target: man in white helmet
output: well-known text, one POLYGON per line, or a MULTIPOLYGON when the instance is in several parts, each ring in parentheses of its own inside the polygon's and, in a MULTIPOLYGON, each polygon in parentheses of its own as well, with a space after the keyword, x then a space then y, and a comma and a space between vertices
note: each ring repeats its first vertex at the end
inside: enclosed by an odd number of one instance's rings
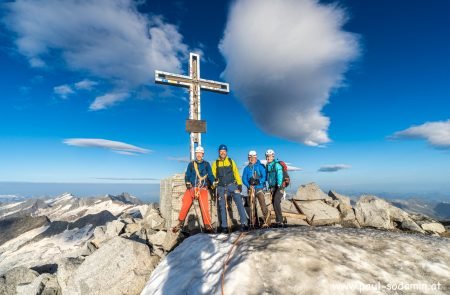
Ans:
POLYGON ((195 199, 199 201, 202 218, 206 231, 210 232, 212 231, 211 222, 211 218, 209 210, 208 192, 208 188, 213 186, 215 179, 209 162, 203 160, 204 154, 204 148, 198 145, 195 150, 195 155, 196 159, 188 164, 185 176, 186 191, 182 199, 182 207, 179 216, 179 223, 172 230, 175 232, 179 230, 183 227, 185 219, 195 199))
POLYGON ((267 164, 266 168, 268 185, 272 195, 272 202, 276 217, 276 222, 273 227, 281 227, 283 221, 281 205, 281 201, 283 197, 285 188, 283 184, 284 179, 283 174, 283 167, 279 162, 275 160, 275 153, 272 149, 268 149, 265 154, 266 156, 267 164))
MULTIPOLYGON (((243 184, 247 187, 249 195, 250 208, 251 208, 250 212, 256 212, 256 200, 250 200, 250 194, 257 198, 263 215, 264 222, 263 226, 267 226, 268 209, 265 202, 264 189, 266 181, 266 169, 264 165, 258 160, 256 151, 252 150, 248 152, 248 165, 244 169, 242 178, 243 184)), ((251 225, 255 226, 255 220, 250 220, 251 225)), ((249 215, 254 219, 255 217, 255 213, 249 215)))

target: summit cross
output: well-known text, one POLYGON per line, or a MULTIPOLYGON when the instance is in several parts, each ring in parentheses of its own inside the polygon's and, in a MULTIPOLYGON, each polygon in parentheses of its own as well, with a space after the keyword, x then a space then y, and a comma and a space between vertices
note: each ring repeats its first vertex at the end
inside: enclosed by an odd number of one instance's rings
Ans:
POLYGON ((186 122, 186 131, 190 133, 190 159, 195 160, 195 149, 196 145, 201 145, 201 133, 206 133, 206 121, 201 120, 200 95, 200 90, 210 91, 225 94, 229 94, 229 84, 200 78, 200 57, 198 54, 190 53, 189 76, 170 73, 157 70, 155 72, 155 83, 188 88, 190 97, 189 100, 189 118, 186 122))

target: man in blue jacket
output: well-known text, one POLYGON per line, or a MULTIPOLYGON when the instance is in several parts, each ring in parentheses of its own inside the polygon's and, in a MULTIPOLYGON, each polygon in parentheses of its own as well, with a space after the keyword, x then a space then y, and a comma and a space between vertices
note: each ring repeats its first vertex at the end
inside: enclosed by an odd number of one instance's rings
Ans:
MULTIPOLYGON (((268 218, 268 210, 265 201, 264 191, 263 191, 266 181, 266 169, 264 165, 258 160, 256 151, 252 150, 248 154, 248 165, 244 169, 243 173, 242 180, 248 191, 251 211, 256 212, 256 202, 254 199, 250 202, 250 194, 257 198, 263 214, 264 223, 263 226, 267 226, 268 218)), ((250 220, 253 225, 255 224, 255 220, 250 220)), ((254 218, 254 214, 249 214, 253 215, 254 218)))
POLYGON ((272 196, 272 202, 276 217, 276 222, 273 227, 282 227, 283 218, 282 216, 281 201, 283 197, 285 188, 283 184, 284 179, 283 174, 283 168, 281 164, 275 159, 275 153, 272 149, 266 150, 266 156, 267 164, 266 168, 267 176, 267 180, 272 196))

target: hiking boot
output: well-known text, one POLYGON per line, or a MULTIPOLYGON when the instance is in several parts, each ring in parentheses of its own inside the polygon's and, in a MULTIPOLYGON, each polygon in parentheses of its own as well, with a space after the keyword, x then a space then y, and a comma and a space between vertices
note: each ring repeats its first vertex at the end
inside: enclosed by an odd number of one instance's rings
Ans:
POLYGON ((282 223, 274 222, 276 223, 272 223, 271 227, 274 228, 281 228, 282 227, 282 223))
POLYGON ((185 222, 181 221, 177 224, 177 225, 172 228, 172 232, 175 233, 179 232, 182 227, 183 227, 183 223, 185 222))
POLYGON ((213 233, 214 231, 214 230, 211 225, 205 225, 205 233, 213 233))
POLYGON ((228 233, 228 228, 226 227, 218 227, 217 229, 217 233, 220 233, 218 234, 223 233, 228 233))
POLYGON ((243 224, 242 226, 241 224, 240 231, 243 232, 248 232, 249 230, 249 226, 247 224, 243 224))

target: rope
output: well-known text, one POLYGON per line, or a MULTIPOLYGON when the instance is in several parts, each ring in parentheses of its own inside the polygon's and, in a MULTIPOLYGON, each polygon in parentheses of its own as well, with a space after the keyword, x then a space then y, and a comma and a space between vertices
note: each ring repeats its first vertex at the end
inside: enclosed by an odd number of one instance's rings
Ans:
POLYGON ((246 235, 246 233, 242 232, 241 232, 234 242, 230 250, 228 251, 227 256, 225 260, 223 265, 223 269, 221 281, 221 289, 222 295, 226 294, 225 293, 224 288, 225 278, 225 274, 228 264, 232 257, 233 251, 237 245, 240 239, 246 235))

